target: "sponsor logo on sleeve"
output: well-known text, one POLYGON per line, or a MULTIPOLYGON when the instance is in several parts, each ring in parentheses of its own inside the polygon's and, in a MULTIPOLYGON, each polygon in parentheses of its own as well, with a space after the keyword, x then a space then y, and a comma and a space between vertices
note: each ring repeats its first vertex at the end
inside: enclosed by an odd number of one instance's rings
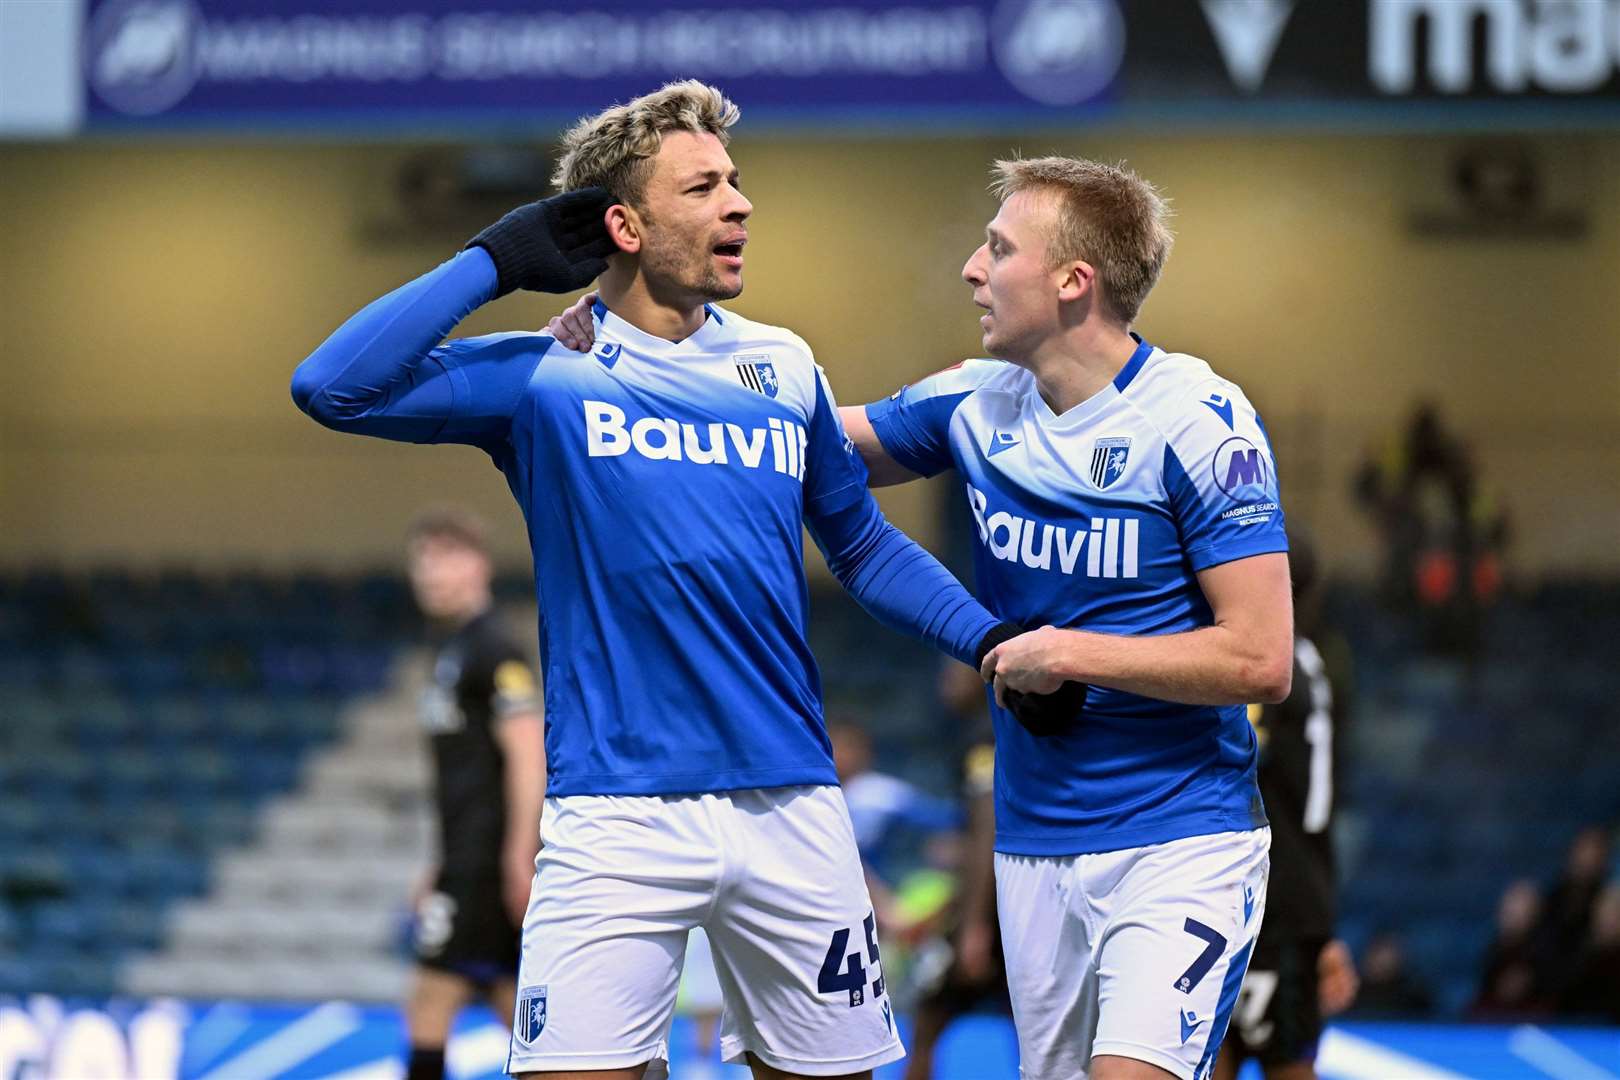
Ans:
POLYGON ((1212 461, 1212 476, 1216 485, 1234 502, 1252 503, 1264 500, 1269 494, 1270 479, 1268 463, 1263 453, 1249 439, 1234 435, 1221 444, 1217 449, 1212 461))
POLYGON ((1232 400, 1227 396, 1218 392, 1213 392, 1200 402, 1211 409, 1225 424, 1229 430, 1235 430, 1232 400))

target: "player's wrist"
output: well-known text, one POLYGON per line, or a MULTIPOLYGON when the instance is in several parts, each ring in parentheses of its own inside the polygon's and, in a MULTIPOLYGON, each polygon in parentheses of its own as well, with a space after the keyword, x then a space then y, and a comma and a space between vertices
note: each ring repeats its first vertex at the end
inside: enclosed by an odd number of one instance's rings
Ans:
POLYGON ((975 647, 973 659, 974 669, 982 670, 985 659, 991 651, 998 646, 1019 636, 1025 632, 1021 626, 1010 622, 1002 622, 993 627, 982 636, 975 647))
POLYGON ((1052 674, 1067 682, 1090 683, 1097 674, 1096 665, 1091 662, 1090 639, 1094 636, 1084 631, 1062 628, 1056 628, 1057 642, 1056 657, 1051 669, 1052 674))

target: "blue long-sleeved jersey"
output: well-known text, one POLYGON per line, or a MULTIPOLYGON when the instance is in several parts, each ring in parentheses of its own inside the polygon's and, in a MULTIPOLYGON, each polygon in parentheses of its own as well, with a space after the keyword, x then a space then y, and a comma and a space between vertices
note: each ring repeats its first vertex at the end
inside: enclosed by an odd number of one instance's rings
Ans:
POLYGON ((808 598, 802 558, 803 525, 807 524, 836 576, 875 617, 966 661, 995 620, 929 555, 887 523, 866 488, 865 470, 843 432, 824 376, 801 338, 712 306, 701 329, 677 344, 645 333, 597 305, 596 347, 588 354, 566 350, 545 334, 516 333, 443 341, 459 321, 493 296, 497 276, 486 253, 474 247, 368 306, 343 325, 296 370, 291 388, 298 406, 327 427, 391 439, 474 444, 492 455, 524 512, 534 556, 546 681, 548 788, 552 794, 669 794, 836 782, 822 715, 819 674, 806 642, 808 598))

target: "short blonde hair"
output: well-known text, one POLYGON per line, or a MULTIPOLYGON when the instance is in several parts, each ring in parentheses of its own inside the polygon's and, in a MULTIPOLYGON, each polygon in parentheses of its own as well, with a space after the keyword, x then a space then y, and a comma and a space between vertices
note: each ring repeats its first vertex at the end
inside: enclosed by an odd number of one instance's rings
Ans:
POLYGON ((1003 201, 1021 191, 1046 191, 1056 197, 1057 225, 1047 240, 1051 265, 1082 259, 1095 267, 1102 286, 1101 299, 1108 312, 1128 325, 1133 322, 1158 279, 1174 242, 1167 221, 1171 213, 1167 202, 1153 185, 1124 167, 1082 159, 1055 157, 995 161, 992 191, 1003 201))
POLYGON ((729 128, 739 120, 741 110, 719 90, 695 79, 668 83, 659 90, 579 120, 561 139, 562 154, 551 179, 560 192, 601 185, 622 201, 639 209, 664 133, 677 130, 716 135, 723 144, 729 142, 729 128))

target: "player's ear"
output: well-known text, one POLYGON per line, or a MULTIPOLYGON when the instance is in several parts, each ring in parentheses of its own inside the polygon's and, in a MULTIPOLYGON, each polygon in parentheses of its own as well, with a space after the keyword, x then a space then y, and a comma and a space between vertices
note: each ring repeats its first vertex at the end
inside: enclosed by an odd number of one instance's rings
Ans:
POLYGON ((609 235, 620 250, 627 253, 639 253, 642 243, 642 236, 645 225, 639 214, 632 208, 624 204, 616 203, 607 210, 605 224, 609 235))
POLYGON ((1063 301, 1074 301, 1082 298, 1092 291, 1095 285, 1096 271, 1092 265, 1082 260, 1075 260, 1061 265, 1057 270, 1058 278, 1058 300, 1063 301))

